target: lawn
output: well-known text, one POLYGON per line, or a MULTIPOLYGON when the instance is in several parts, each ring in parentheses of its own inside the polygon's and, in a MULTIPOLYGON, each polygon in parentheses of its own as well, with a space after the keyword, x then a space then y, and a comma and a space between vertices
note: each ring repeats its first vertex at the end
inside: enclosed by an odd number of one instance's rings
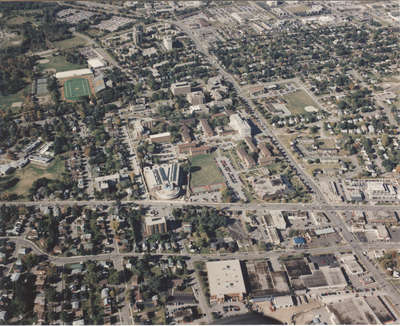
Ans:
POLYGON ((58 179, 64 171, 64 162, 61 158, 57 158, 47 167, 41 167, 30 163, 25 167, 17 171, 12 175, 19 178, 19 182, 13 187, 8 190, 9 193, 15 193, 18 195, 27 196, 28 192, 32 185, 35 180, 45 177, 49 179, 58 179))
POLYGON ((38 68, 42 71, 46 69, 54 69, 58 72, 60 72, 77 69, 87 68, 87 65, 83 65, 70 63, 66 61, 65 57, 61 56, 54 56, 52 57, 44 58, 49 60, 49 62, 47 63, 40 64, 39 63, 38 68))
POLYGON ((80 37, 77 36, 75 37, 61 41, 53 42, 54 46, 61 50, 66 49, 68 49, 80 46, 85 46, 87 43, 88 42, 84 39, 80 37))
POLYGON ((64 95, 65 99, 74 101, 78 100, 83 96, 90 96, 91 92, 90 93, 90 88, 88 80, 84 78, 74 78, 76 79, 71 79, 66 81, 64 84, 64 95))
POLYGON ((17 102, 24 102, 26 97, 29 95, 31 87, 31 85, 27 85, 27 86, 18 92, 17 93, 5 96, 0 96, 0 110, 11 106, 12 103, 17 102))
POLYGON ((305 91, 301 90, 285 95, 283 95, 283 99, 287 102, 287 107, 292 113, 293 114, 299 114, 304 113, 306 112, 304 108, 308 106, 312 106, 316 108, 318 108, 318 106, 313 100, 305 91))
POLYGON ((191 172, 191 186, 195 187, 220 183, 224 182, 224 179, 216 164, 214 160, 214 155, 205 154, 203 155, 199 155, 191 157, 191 165, 192 163, 191 172))

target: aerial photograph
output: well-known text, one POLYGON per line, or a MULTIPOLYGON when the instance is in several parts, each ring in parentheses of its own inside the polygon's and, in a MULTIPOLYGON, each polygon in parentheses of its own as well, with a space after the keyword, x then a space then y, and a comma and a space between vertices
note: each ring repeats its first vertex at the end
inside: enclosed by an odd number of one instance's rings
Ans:
POLYGON ((0 325, 400 325, 400 0, 372 0, 164 1, 160 0, 0 1, 0 325))

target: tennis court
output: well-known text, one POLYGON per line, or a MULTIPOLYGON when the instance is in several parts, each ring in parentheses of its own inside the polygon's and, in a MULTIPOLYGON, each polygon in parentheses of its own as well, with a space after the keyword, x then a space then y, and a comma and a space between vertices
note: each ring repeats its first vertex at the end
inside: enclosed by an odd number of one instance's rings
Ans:
POLYGON ((64 96, 66 100, 71 100, 75 101, 80 99, 80 97, 85 96, 90 96, 91 94, 89 82, 87 79, 83 78, 74 78, 76 79, 72 79, 65 81, 64 86, 64 96))

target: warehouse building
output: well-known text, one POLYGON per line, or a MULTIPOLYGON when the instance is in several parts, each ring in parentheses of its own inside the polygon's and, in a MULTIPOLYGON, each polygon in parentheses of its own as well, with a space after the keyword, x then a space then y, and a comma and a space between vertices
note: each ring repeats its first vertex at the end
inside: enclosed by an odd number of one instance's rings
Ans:
POLYGON ((246 292, 241 265, 239 260, 228 260, 226 261, 221 261, 207 262, 206 265, 207 269, 210 293, 210 303, 222 303, 226 301, 242 301, 246 292))

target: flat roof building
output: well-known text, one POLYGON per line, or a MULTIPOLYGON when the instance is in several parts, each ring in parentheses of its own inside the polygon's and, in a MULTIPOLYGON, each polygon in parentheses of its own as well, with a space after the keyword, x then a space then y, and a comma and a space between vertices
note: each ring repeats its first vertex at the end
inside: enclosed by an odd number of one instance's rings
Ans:
POLYGON ((165 233, 167 232, 167 225, 165 217, 160 217, 148 216, 145 218, 146 234, 149 236, 154 234, 165 233))
POLYGON ((149 136, 151 142, 154 143, 169 143, 171 140, 171 136, 170 132, 163 132, 165 133, 161 133, 152 135, 149 136))
POLYGON ((234 114, 230 116, 230 122, 229 124, 231 128, 238 132, 238 135, 242 138, 247 137, 251 137, 251 128, 249 124, 238 114, 234 114))
POLYGON ((195 92, 191 92, 187 94, 187 101, 192 105, 199 105, 204 103, 204 95, 202 91, 197 91, 195 92))
POLYGON ((210 125, 209 124, 207 120, 208 119, 200 119, 200 123, 204 133, 206 137, 212 137, 214 136, 214 132, 210 125))
POLYGON ((144 169, 144 173, 147 184, 149 189, 157 198, 162 199, 173 199, 178 197, 180 193, 181 172, 180 165, 177 163, 170 164, 156 165, 151 168, 146 166, 144 169))
POLYGON ((244 296, 246 293, 246 289, 243 277, 241 265, 239 260, 229 260, 225 261, 206 262, 210 292, 210 302, 224 302, 227 300, 238 301, 242 301, 244 296))
POLYGON ((174 96, 181 95, 185 95, 191 92, 191 87, 189 83, 187 82, 179 82, 171 85, 171 91, 174 96))
POLYGON ((99 58, 88 59, 88 67, 93 69, 97 69, 102 68, 106 66, 106 63, 102 60, 99 58))
POLYGON ((249 168, 253 167, 257 164, 256 163, 253 158, 249 155, 247 153, 243 148, 239 148, 237 151, 237 154, 242 161, 244 162, 246 167, 249 168))
POLYGON ((84 68, 86 69, 71 70, 69 71, 59 72, 55 74, 55 78, 59 79, 63 79, 67 78, 83 76, 88 75, 92 75, 92 71, 88 68, 84 68))

